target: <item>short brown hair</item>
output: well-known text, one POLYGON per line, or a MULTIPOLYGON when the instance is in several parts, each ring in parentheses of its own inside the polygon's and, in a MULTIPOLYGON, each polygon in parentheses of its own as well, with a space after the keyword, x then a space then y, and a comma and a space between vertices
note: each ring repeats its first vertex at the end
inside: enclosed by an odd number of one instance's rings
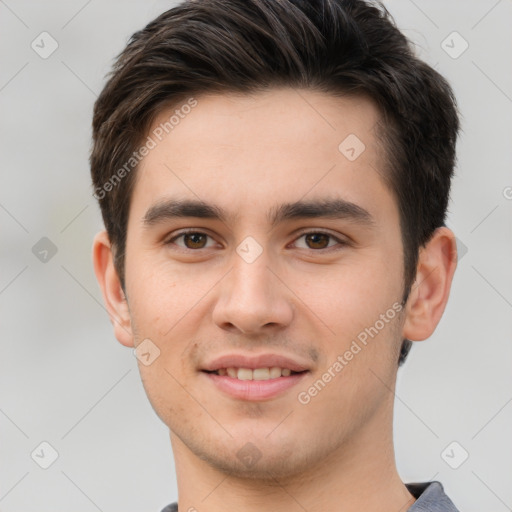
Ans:
MULTIPOLYGON (((404 304, 408 296, 416 273, 419 248, 429 240, 435 229, 444 224, 455 160, 455 147, 459 124, 455 98, 449 85, 442 76, 415 56, 407 39, 397 28, 385 7, 381 3, 358 0, 189 0, 164 13, 132 36, 127 46, 118 56, 108 81, 95 104, 93 122, 93 145, 90 160, 95 195, 99 201, 105 225, 114 250, 116 269, 124 288, 124 259, 128 213, 136 174, 136 159, 127 167, 145 137, 154 118, 164 108, 184 102, 193 95, 209 92, 229 92, 250 93, 278 86, 315 89, 333 95, 363 94, 375 101, 382 115, 379 132, 387 149, 386 181, 396 198, 399 209, 404 255, 404 304)), ((403 364, 411 345, 410 340, 403 340, 398 364, 403 364)))

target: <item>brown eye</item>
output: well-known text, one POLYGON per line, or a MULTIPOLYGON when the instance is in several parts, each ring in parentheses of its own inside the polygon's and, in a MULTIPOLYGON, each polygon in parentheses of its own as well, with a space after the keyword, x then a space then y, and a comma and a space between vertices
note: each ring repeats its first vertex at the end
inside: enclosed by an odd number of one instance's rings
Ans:
POLYGON ((165 243, 170 246, 174 245, 184 250, 199 250, 205 248, 210 248, 214 246, 215 242, 212 237, 207 234, 202 232, 189 231, 187 232, 183 232, 175 236, 165 243))
POLYGON ((295 248, 317 251, 320 253, 332 251, 344 248, 346 246, 350 244, 347 241, 332 234, 327 232, 317 231, 311 231, 307 232, 303 232, 294 242, 295 248))
POLYGON ((185 246, 190 249, 199 249, 205 247, 207 238, 207 235, 200 233, 190 233, 182 235, 184 242, 185 246))
POLYGON ((306 242, 310 248, 315 249, 322 249, 328 247, 329 243, 330 235, 322 233, 311 233, 304 235, 306 242))

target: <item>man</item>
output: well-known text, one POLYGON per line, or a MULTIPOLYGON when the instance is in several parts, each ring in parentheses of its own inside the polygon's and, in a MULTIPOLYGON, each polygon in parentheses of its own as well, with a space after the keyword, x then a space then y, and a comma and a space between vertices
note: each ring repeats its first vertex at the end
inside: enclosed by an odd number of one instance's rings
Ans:
POLYGON ((95 195, 99 200, 106 229, 95 237, 93 253, 95 270, 119 343, 135 349, 144 388, 156 413, 169 428, 180 496, 164 511, 233 511, 456 511, 439 482, 403 483, 397 472, 392 441, 393 400, 398 366, 404 362, 412 342, 430 337, 444 312, 456 264, 455 235, 444 224, 459 124, 453 92, 442 76, 414 56, 383 6, 358 0, 193 0, 168 11, 132 37, 95 105, 91 164, 95 195))

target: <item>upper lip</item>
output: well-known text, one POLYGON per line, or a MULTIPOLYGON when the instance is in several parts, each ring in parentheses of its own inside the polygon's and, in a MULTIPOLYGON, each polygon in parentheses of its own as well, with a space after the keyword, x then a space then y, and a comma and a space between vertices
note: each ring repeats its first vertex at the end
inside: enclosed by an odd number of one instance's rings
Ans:
POLYGON ((230 368, 228 367, 255 369, 258 368, 269 368, 274 367, 287 368, 293 371, 300 372, 308 369, 307 365, 283 355, 275 354, 246 355, 242 354, 225 354, 212 360, 201 368, 201 370, 214 371, 223 368, 230 368))

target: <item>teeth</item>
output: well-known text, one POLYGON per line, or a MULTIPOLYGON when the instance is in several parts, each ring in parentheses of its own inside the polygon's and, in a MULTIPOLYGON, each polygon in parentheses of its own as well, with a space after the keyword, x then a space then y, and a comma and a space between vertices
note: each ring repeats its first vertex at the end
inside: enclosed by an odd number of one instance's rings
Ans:
POLYGON ((273 367, 269 369, 270 378, 277 378, 281 376, 282 372, 281 368, 277 367, 273 367))
POLYGON ((270 377, 270 372, 269 368, 260 368, 258 369, 254 369, 252 372, 252 376, 253 380, 268 380, 270 377))
POLYGON ((253 372, 251 369, 239 368, 237 374, 238 381, 239 380, 252 380, 253 378, 253 372))
POLYGON ((222 376, 226 375, 232 378, 236 378, 240 380, 266 380, 278 378, 282 376, 286 377, 291 375, 291 371, 289 368, 271 367, 253 369, 228 367, 230 368, 220 368, 216 373, 222 376))

